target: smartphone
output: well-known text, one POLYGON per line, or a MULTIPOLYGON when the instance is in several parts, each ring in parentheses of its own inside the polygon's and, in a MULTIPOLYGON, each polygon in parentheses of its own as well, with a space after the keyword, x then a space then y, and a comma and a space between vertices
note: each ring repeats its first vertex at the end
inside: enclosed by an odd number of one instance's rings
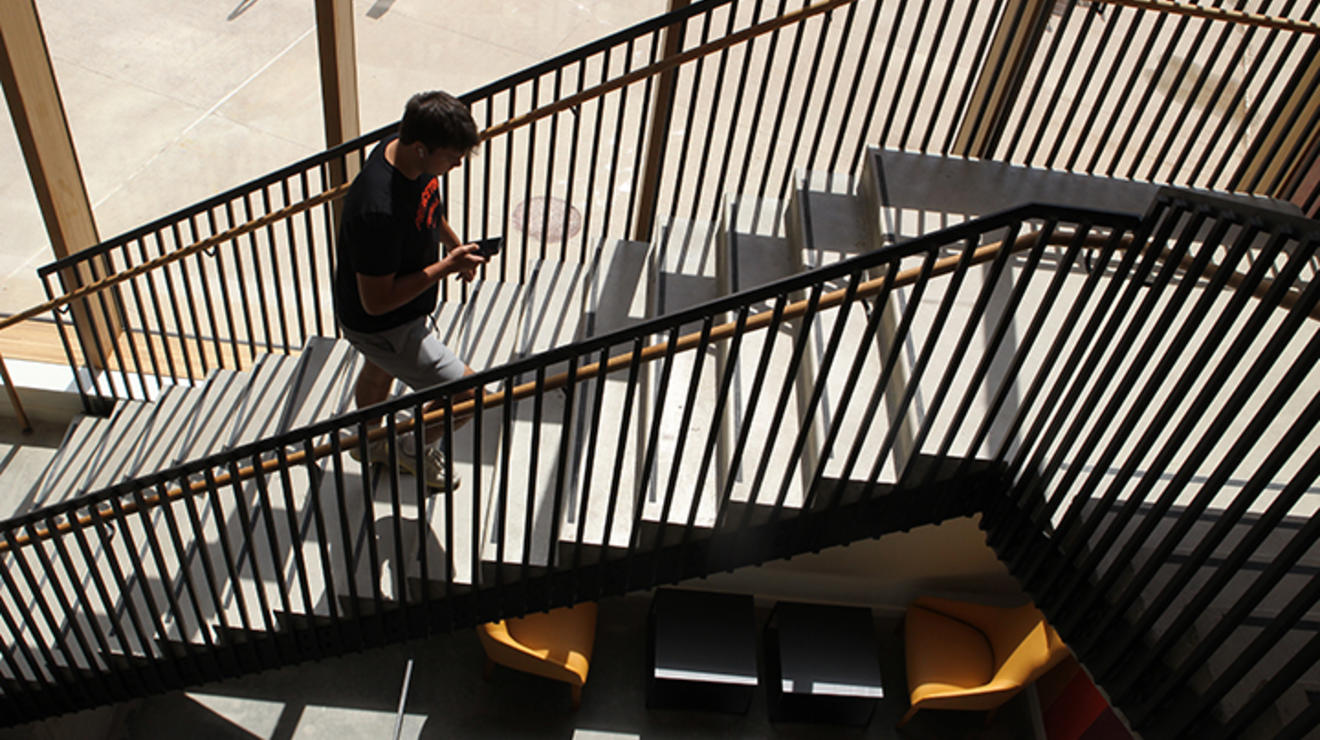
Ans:
POLYGON ((476 241, 477 249, 478 254, 487 259, 491 258, 500 252, 504 243, 504 237, 498 236, 476 241))

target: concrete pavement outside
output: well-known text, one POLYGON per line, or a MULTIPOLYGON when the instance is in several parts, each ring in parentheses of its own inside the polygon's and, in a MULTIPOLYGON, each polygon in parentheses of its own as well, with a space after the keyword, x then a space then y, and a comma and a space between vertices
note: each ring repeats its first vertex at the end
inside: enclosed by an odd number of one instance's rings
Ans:
MULTIPOLYGON (((308 0, 232 0, 224 3, 139 0, 92 5, 64 0, 39 0, 38 7, 100 235, 106 239, 324 149, 313 3, 308 0)), ((488 1, 358 0, 354 15, 363 132, 396 121, 409 94, 439 87, 459 94, 666 10, 665 0, 521 0, 497 3, 488 1)), ((12 124, 0 131, 0 314, 17 312, 45 299, 34 270, 53 258, 12 124)))

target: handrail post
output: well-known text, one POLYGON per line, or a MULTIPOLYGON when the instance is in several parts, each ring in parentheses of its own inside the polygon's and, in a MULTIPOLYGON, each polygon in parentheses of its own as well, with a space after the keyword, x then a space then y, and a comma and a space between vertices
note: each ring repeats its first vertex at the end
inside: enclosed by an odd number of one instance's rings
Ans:
MULTIPOLYGON (((634 241, 648 242, 651 238, 662 169, 662 160, 670 130, 670 124, 678 71, 677 66, 660 73, 655 92, 647 142, 647 149, 640 181, 637 215, 633 230, 634 241)), ((666 27, 664 34, 664 59, 667 60, 680 54, 686 23, 686 19, 666 27)), ((688 6, 691 0, 670 0, 669 13, 676 12, 688 6)))
POLYGON ((24 409, 17 391, 5 364, 2 356, 0 356, 0 380, 4 383, 10 402, 24 434, 30 434, 34 430, 24 409))

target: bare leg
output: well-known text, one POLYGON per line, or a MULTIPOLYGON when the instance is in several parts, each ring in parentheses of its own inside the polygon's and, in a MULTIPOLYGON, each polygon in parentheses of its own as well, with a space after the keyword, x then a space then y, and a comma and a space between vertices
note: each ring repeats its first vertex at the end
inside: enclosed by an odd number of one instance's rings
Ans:
MULTIPOLYGON (((359 373, 354 389, 355 401, 357 408, 361 409, 386 400, 388 396, 393 379, 387 372, 368 360, 364 360, 364 364, 359 373)), ((372 424, 378 424, 380 420, 374 420, 372 424)))
MULTIPOLYGON (((444 419, 427 425, 425 431, 428 442, 443 437, 445 425, 444 419)), ((456 414, 452 423, 452 428, 455 432, 471 420, 472 413, 456 414)), ((475 390, 469 390, 454 396, 453 405, 475 398, 475 390)), ((444 407, 437 401, 429 404, 425 407, 424 412, 428 413, 444 407)), ((475 374, 471 368, 465 366, 464 376, 475 374)))
MULTIPOLYGON (((369 360, 365 359, 354 386, 354 398, 357 409, 371 406, 387 399, 393 380, 392 376, 369 360)), ((366 432, 369 432, 379 427, 382 421, 381 416, 365 421, 366 432)), ((361 440, 349 449, 349 453, 356 459, 361 459, 359 444, 364 444, 366 440, 361 440)))
MULTIPOLYGON (((389 373, 368 360, 364 360, 364 364, 358 376, 354 391, 356 407, 361 409, 387 400, 392 383, 394 379, 389 373)), ((442 420, 426 426, 425 433, 428 443, 443 436, 445 424, 442 420)), ((472 413, 454 416, 453 429, 457 430, 470 421, 472 413)), ((455 404, 472 399, 476 394, 470 390, 453 397, 455 404)), ((425 407, 424 412, 428 413, 442 407, 439 402, 432 402, 425 407)), ((369 425, 374 427, 380 424, 381 418, 370 421, 369 425)), ((465 367, 465 376, 475 374, 471 367, 465 367)))

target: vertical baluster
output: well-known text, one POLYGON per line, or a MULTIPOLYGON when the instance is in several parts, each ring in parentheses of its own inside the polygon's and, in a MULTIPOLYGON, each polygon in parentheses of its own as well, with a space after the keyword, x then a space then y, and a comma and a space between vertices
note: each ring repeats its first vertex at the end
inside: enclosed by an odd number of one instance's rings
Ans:
MULTIPOLYGON (((342 644, 347 648, 360 646, 362 642, 362 623, 363 617, 361 601, 363 597, 358 591, 356 575, 361 554, 356 549, 357 539, 351 526, 355 524, 359 531, 368 526, 365 521, 349 522, 349 505, 345 495, 346 485, 339 429, 329 433, 330 451, 336 508, 338 515, 339 535, 343 557, 333 566, 344 570, 349 600, 348 611, 353 621, 353 631, 344 630, 343 634, 347 639, 342 644)), ((369 508, 363 515, 369 520, 369 508)))
MULTIPOLYGON (((1024 99, 1020 97, 1009 105, 1017 111, 1017 123, 1007 144, 1003 144, 1003 136, 997 137, 992 152, 987 152, 987 157, 1007 162, 1017 162, 1029 165, 1035 164, 1031 158, 1036 150, 1034 144, 1024 157, 1015 157, 1018 145, 1030 124, 1029 118, 1037 109, 1037 102, 1049 76, 1048 72, 1056 68, 1055 58, 1072 19, 1075 2, 1069 2, 1064 5, 1063 11, 1044 56, 1037 62, 1037 54, 1033 53, 1027 64, 1034 71, 1036 79, 1031 91, 1024 99)), ((1039 117, 1036 127, 1037 141, 1047 125, 1059 96, 1051 93, 1044 114, 1039 117)), ((1041 4, 1042 13, 1052 14, 1057 6, 1041 4)), ((1059 77, 1066 81, 1067 64, 1059 77)), ((1089 25, 1091 16, 1088 11, 1083 26, 1089 25)), ((1027 71, 1023 70, 1022 83, 1026 81, 1027 71)), ((1004 126, 1011 126, 1006 115, 1004 126)))
MULTIPOLYGON (((101 703, 113 698, 115 691, 96 658, 96 650, 85 633, 87 626, 103 641, 91 609, 87 608, 85 615, 80 615, 77 608, 72 604, 49 556, 46 551, 47 543, 38 537, 36 527, 30 524, 26 530, 32 544, 26 549, 35 556, 42 575, 38 582, 24 558, 17 558, 20 568, 36 596, 39 609, 46 618, 57 643, 68 662, 63 668, 94 702, 101 703), (68 640, 70 633, 81 660, 72 653, 68 640), (47 603, 50 594, 54 595, 54 604, 47 603)), ((81 583, 72 587, 80 605, 85 603, 81 583)), ((55 517, 44 520, 48 532, 57 532, 55 517)), ((65 570, 72 581, 79 577, 73 570, 65 570)), ((59 543, 62 535, 56 534, 52 539, 59 543)))
MULTIPOLYGON (((653 408, 649 434, 639 451, 643 456, 643 465, 635 483, 637 489, 633 500, 633 521, 627 550, 625 554, 625 589, 632 585, 628 580, 631 573, 632 556, 639 544, 644 516, 644 511, 649 499, 654 502, 654 493, 659 487, 654 485, 653 465, 662 438, 661 433, 664 413, 668 405, 668 396, 676 349, 681 327, 675 324, 670 329, 665 345, 664 356, 658 380, 654 388, 653 408)), ((670 505, 670 499, 661 500, 660 514, 655 529, 655 546, 658 550, 664 543, 670 505)), ((621 447, 613 480, 621 481, 619 465, 624 455, 621 447)), ((649 399, 651 395, 651 388, 643 388, 643 396, 649 399)), ((621 442, 627 433, 626 424, 621 430, 621 442)), ((610 531, 607 526, 605 537, 607 547, 610 531)), ((699 354, 696 361, 699 365, 702 358, 699 354)), ((680 456, 676 451, 675 456, 676 461, 680 456)))
MULTIPOLYGON (((193 334, 190 342, 196 345, 197 365, 195 370, 193 362, 186 360, 184 364, 189 369, 188 373, 189 377, 206 377, 209 373, 209 367, 206 357, 204 343, 204 336, 193 291, 192 282, 187 265, 188 259, 181 259, 174 263, 178 268, 186 304, 188 318, 190 321, 193 334)), ((178 328, 178 339, 187 359, 190 341, 182 322, 178 328)), ((177 221, 171 226, 174 246, 177 250, 183 242, 177 221)), ((199 262, 203 258, 195 257, 199 262)), ((156 237, 159 241, 159 231, 156 237)))
MULTIPOLYGON (((264 628, 267 632, 274 634, 278 627, 272 616, 272 610, 266 594, 266 583, 259 561, 251 516, 248 511, 247 497, 251 495, 248 485, 244 482, 237 460, 232 460, 226 465, 234 500, 234 507, 241 533, 239 549, 236 560, 236 569, 240 575, 234 582, 233 587, 237 593, 241 590, 241 574, 244 558, 248 561, 257 597, 258 605, 264 628)), ((276 580, 278 580, 278 560, 273 558, 276 580)), ((262 656, 263 662, 271 660, 271 656, 262 656)))
MULTIPOLYGON (((287 244, 285 250, 288 256, 289 266, 289 278, 292 284, 294 307, 297 319, 297 337, 289 337, 286 333, 286 342, 290 349, 302 347, 308 339, 306 315, 303 293, 303 282, 298 258, 299 250, 293 216, 284 219, 287 244)), ((292 197, 288 177, 280 182, 284 206, 291 205, 292 197)), ((274 233, 271 237, 273 255, 276 251, 274 233)), ((286 311, 281 311, 281 317, 285 316, 286 311)), ((315 283, 314 277, 310 282, 315 283)))
MULTIPOLYGON (((166 562, 166 556, 148 512, 142 490, 134 489, 131 493, 130 505, 142 527, 143 537, 151 553, 153 563, 161 581, 161 591, 168 605, 168 617, 174 624, 178 638, 176 642, 181 646, 181 665, 189 666, 187 671, 181 671, 181 678, 185 681, 201 681, 206 679, 199 663, 199 651, 184 630, 187 618, 180 602, 166 562)), ((91 563, 96 559, 87 541, 85 528, 76 528, 73 534, 85 561, 91 563)), ((114 603, 101 577, 99 568, 93 567, 89 571, 102 598, 108 605, 114 603)), ((125 652, 130 652, 121 627, 117 627, 119 642, 125 652)), ((147 684, 141 675, 144 669, 138 668, 138 680, 145 693, 147 684)), ((120 526, 125 529, 132 526, 131 520, 124 518, 120 526)), ((168 630, 159 634, 162 640, 171 640, 168 630)))
MULTIPOLYGON (((181 531, 166 488, 163 483, 157 486, 153 498, 164 517, 182 584, 177 584, 167 578, 165 588, 173 595, 186 591, 202 642, 206 649, 203 653, 211 659, 210 676, 216 678, 236 670, 232 665, 226 666, 221 659, 221 654, 216 645, 203 608, 201 590, 195 582, 190 564, 191 559, 181 536, 181 531)), ((181 643, 192 643, 192 637, 185 630, 185 623, 181 619, 177 624, 181 643)), ((134 502, 141 510, 146 499, 140 495, 135 495, 134 502)), ((120 592, 125 591, 121 585, 120 592)))
MULTIPOLYGON (((840 435, 847 412, 852 406, 852 396, 860 388, 861 376, 867 359, 873 357, 879 342, 878 335, 885 312, 889 310, 895 276, 901 263, 900 259, 893 259, 884 266, 884 280, 879 293, 871 302, 872 307, 846 380, 843 385, 832 421, 821 446, 821 450, 832 451, 840 435)), ((808 485, 803 504, 803 511, 812 511, 819 492, 823 486, 824 474, 829 455, 825 453, 819 461, 808 485)), ((838 506, 840 489, 836 489, 834 497, 823 508, 831 510, 838 506)), ((864 432, 859 432, 858 441, 865 438, 864 432)), ((878 403, 880 393, 874 396, 878 403)), ((869 424, 860 428, 865 431, 869 424)))
MULTIPOLYGON (((945 100, 959 66, 955 61, 948 64, 948 68, 934 102, 930 109, 935 112, 927 126, 918 148, 920 152, 927 153, 934 133, 940 112, 946 111, 945 100)), ((950 60, 964 59, 963 50, 977 14, 968 12, 965 17, 956 42, 950 54, 950 60)), ((948 109, 949 113, 948 133, 950 137, 956 132, 958 116, 963 106, 962 102, 948 109)), ((870 40, 874 32, 874 19, 866 31, 866 40, 860 48, 870 49, 870 40)), ((852 94, 850 92, 849 103, 841 120, 846 123, 850 120, 847 112, 851 110, 852 94)), ((945 6, 944 14, 947 16, 955 7, 950 3, 945 6)), ((842 124, 836 140, 841 144, 844 139, 842 124)), ((862 65, 858 64, 857 78, 860 79, 862 65)), ((833 171, 834 162, 833 158, 827 171, 833 171)), ((941 18, 941 24, 945 23, 947 19, 941 18)), ((852 90, 855 94, 856 82, 852 90)), ((944 151, 948 151, 947 143, 944 151)))

